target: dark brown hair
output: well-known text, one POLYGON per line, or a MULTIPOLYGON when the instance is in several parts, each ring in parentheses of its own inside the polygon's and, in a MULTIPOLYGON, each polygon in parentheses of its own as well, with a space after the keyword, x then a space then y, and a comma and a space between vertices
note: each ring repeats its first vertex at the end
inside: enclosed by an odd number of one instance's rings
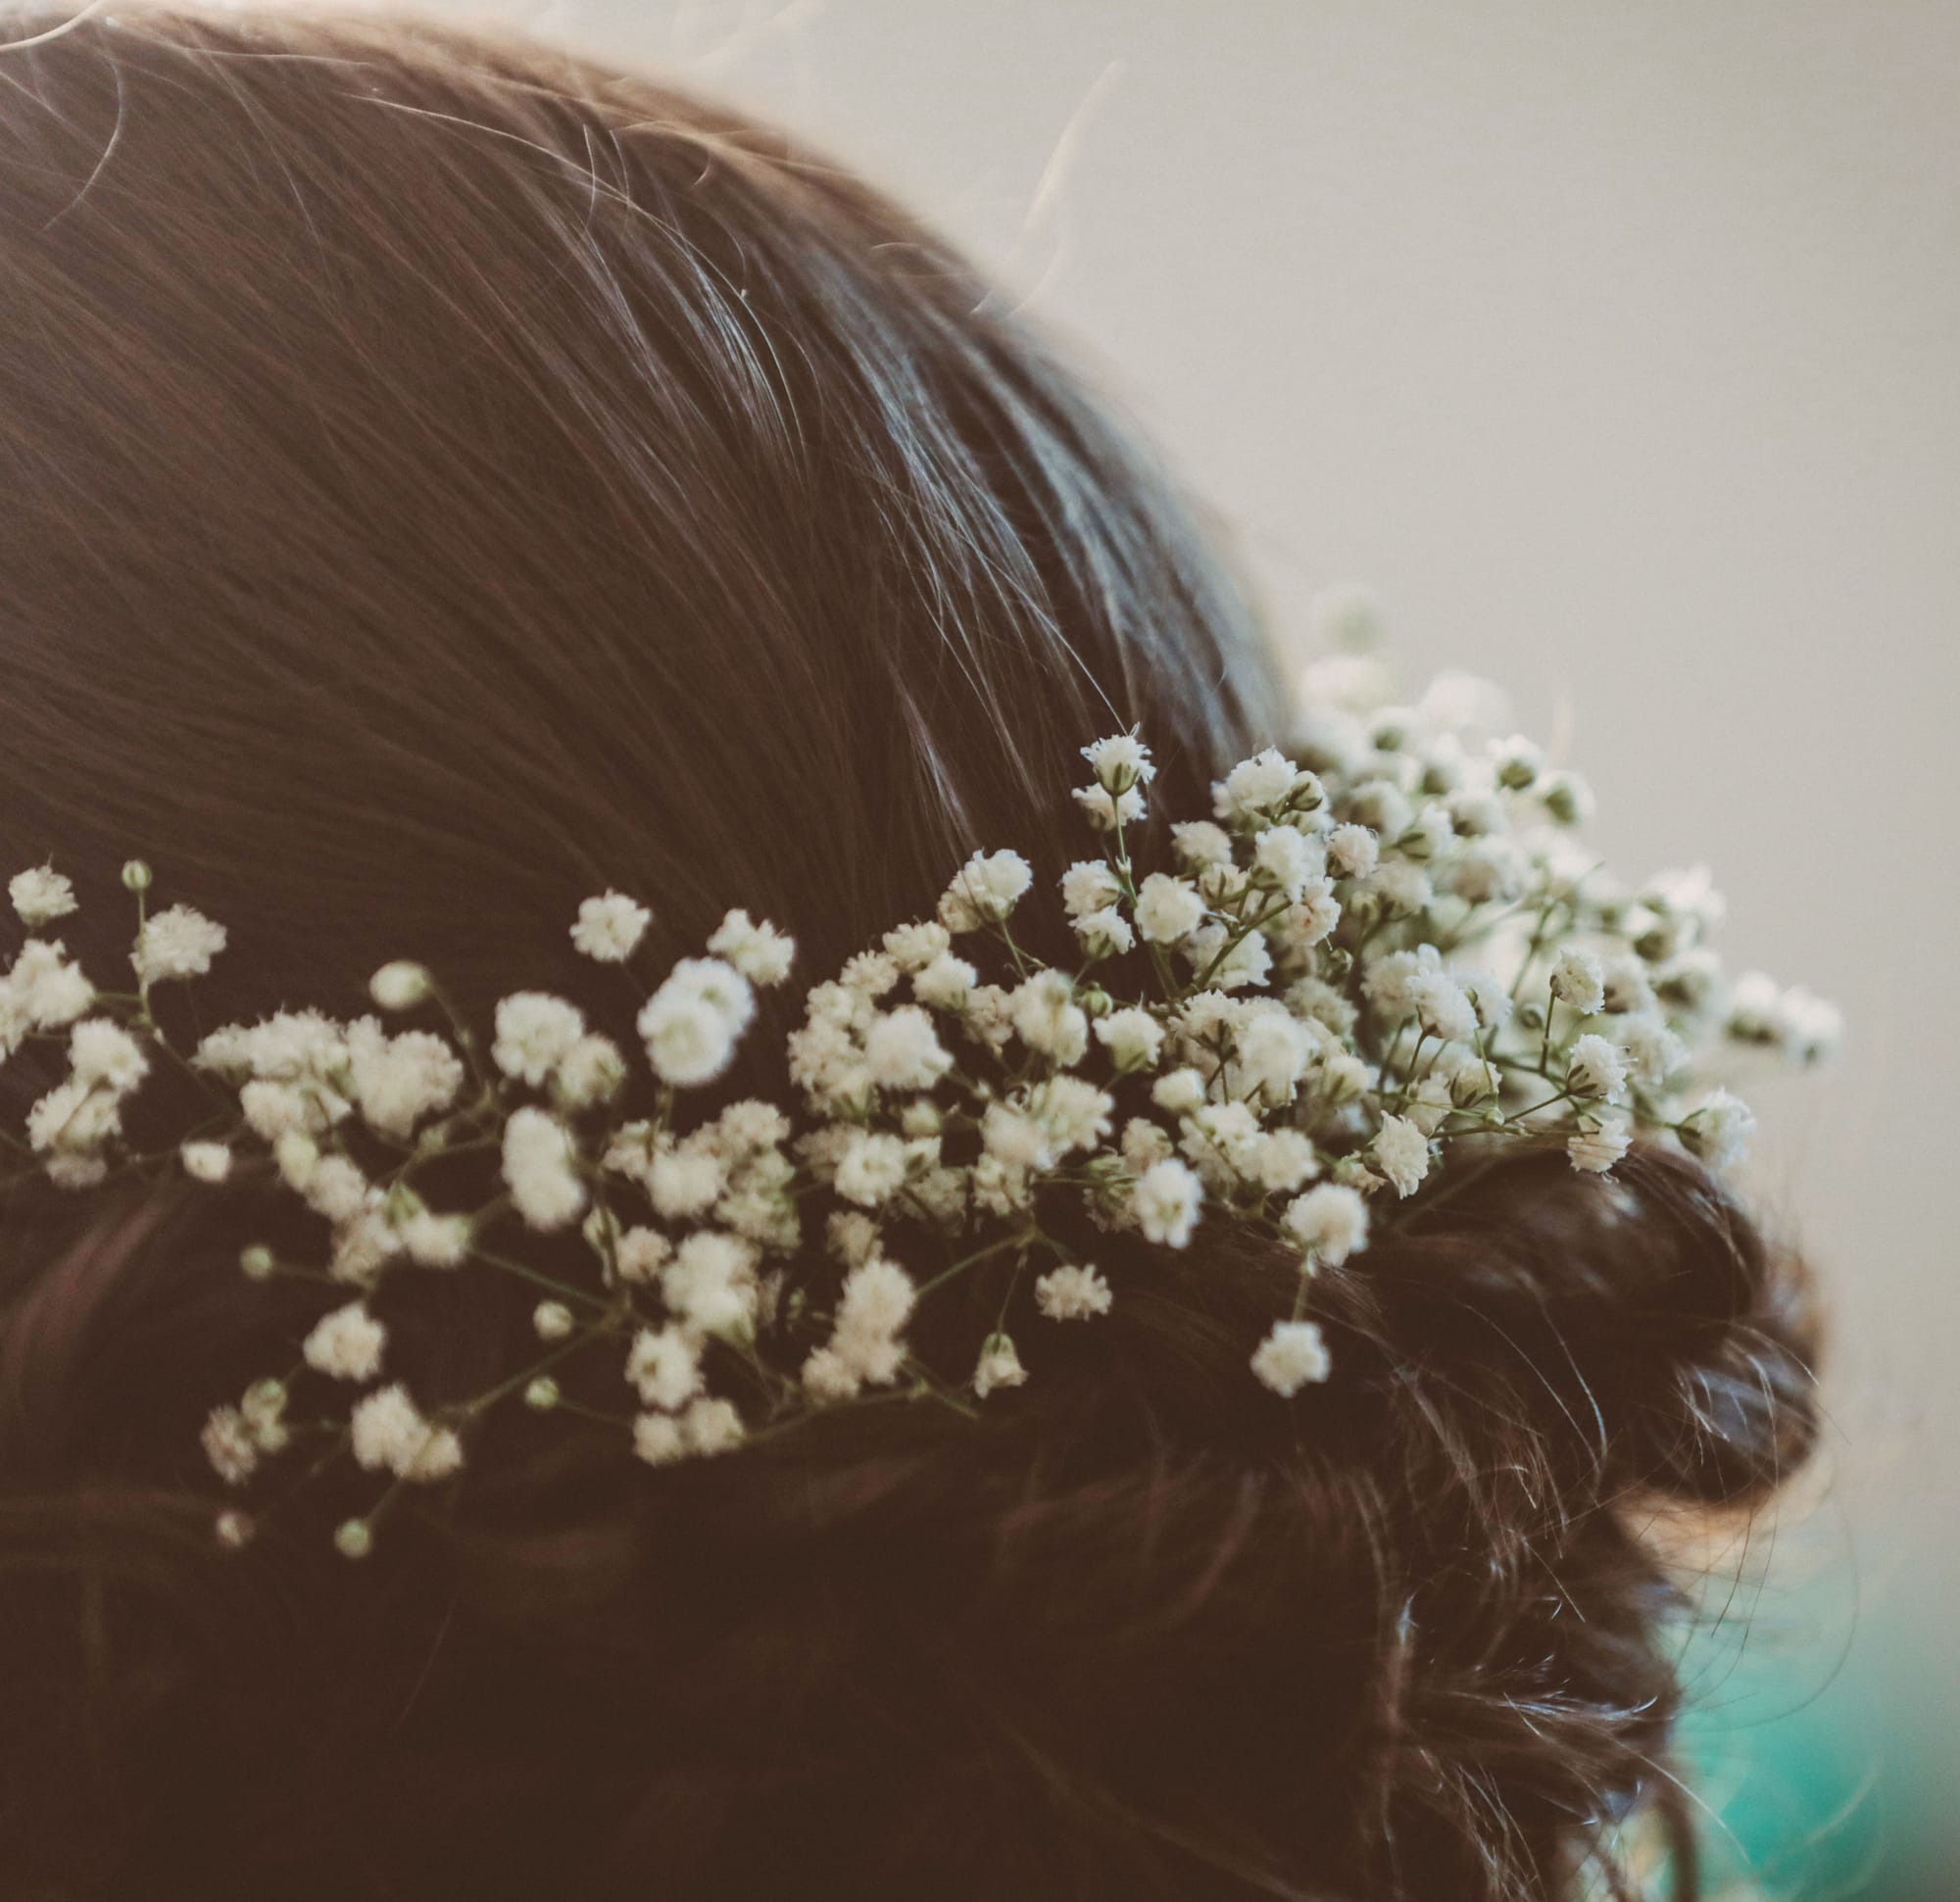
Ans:
MULTIPOLYGON (((1532 1153, 1477 1176, 1316 1288, 1339 1377, 1287 1405, 1245 1377, 1271 1308, 1272 1263, 1213 1248, 1164 1268, 979 1421, 850 1411, 730 1458, 654 1473, 572 1432, 508 1440, 358 1569, 302 1522, 234 1556, 215 1549, 196 1426, 305 1320, 234 1269, 251 1214, 169 1195, 17 1201, 0 1228, 0 1865, 10 1896, 391 1897, 1324 1897, 1548 1902, 1573 1895, 1616 1820, 1671 1799, 1667 1572, 1637 1530, 1642 1501, 1751 1505, 1804 1453, 1813 1426, 1801 1284, 1695 1164, 1638 1150, 1608 1185, 1532 1153)), ((1074 748, 1138 721, 1158 753, 1162 805, 1200 810, 1214 772, 1279 733, 1281 696, 1239 593, 1152 461, 934 233, 780 134, 668 89, 526 43, 404 20, 117 9, 0 57, 0 843, 12 867, 54 853, 83 887, 70 947, 105 966, 122 950, 113 871, 131 853, 226 926, 224 1008, 359 1008, 366 974, 394 955, 427 959, 476 1013, 511 989, 578 987, 565 926, 582 896, 612 885, 647 896, 673 952, 743 903, 794 930, 810 976, 926 904, 973 845, 1016 844, 1048 878, 1069 859, 1074 748)), ((440 1292, 413 1320, 444 1380, 486 1362, 516 1316, 466 1311, 440 1292)), ((3 1075, 10 1116, 48 1081, 25 1052, 3 1075)), ((62 24, 38 7, 13 18, 14 39, 62 24)))

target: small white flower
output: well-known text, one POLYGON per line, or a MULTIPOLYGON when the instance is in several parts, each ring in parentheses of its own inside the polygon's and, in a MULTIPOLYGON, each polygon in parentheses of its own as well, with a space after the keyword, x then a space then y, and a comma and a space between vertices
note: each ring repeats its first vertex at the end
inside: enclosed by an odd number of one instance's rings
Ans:
POLYGON ((232 1151, 221 1142, 189 1141, 180 1146, 179 1156, 186 1173, 196 1180, 212 1184, 222 1183, 229 1174, 232 1162, 232 1151))
POLYGON ((71 880, 46 865, 20 873, 9 882, 9 896, 20 918, 31 930, 77 910, 71 880))
POLYGON ((1600 1035, 1587 1035, 1578 1039, 1572 1047, 1567 1073, 1568 1087, 1575 1097, 1615 1101, 1624 1094, 1627 1081, 1627 1065, 1620 1049, 1600 1035))
POLYGON ((1657 1088, 1687 1061, 1689 1053, 1684 1041, 1657 1015, 1642 1011, 1620 1018, 1614 1027, 1614 1039, 1625 1055, 1629 1076, 1642 1083, 1657 1088))
POLYGON ((651 910, 615 891, 581 901, 577 921, 569 931, 575 948, 586 956, 602 962, 621 962, 628 958, 639 945, 650 922, 651 910))
POLYGON ((989 1336, 983 1345, 973 1379, 975 1394, 984 1400, 994 1390, 1022 1386, 1028 1378, 1011 1338, 999 1332, 989 1336))
POLYGON ((899 1378, 906 1356, 901 1334, 914 1307, 917 1291, 909 1275, 890 1260, 875 1253, 855 1267, 844 1284, 829 1348, 856 1383, 888 1384, 899 1378))
POLYGON ((586 1033, 583 1012, 563 999, 541 993, 516 993, 502 1000, 496 1007, 493 1060, 506 1075, 534 1089, 542 1086, 574 1044, 586 1033))
POLYGON ((1252 1370, 1261 1383, 1283 1397, 1292 1397, 1304 1385, 1326 1381, 1332 1366, 1320 1328, 1311 1321, 1277 1321, 1250 1359, 1252 1370))
POLYGON ((1593 1173, 1605 1173, 1624 1157, 1630 1146, 1630 1131, 1624 1114, 1587 1118, 1567 1143, 1568 1156, 1575 1170, 1593 1173))
POLYGON ((240 1411, 232 1406, 221 1406, 211 1411, 201 1436, 204 1451, 215 1472, 230 1486, 244 1485, 257 1469, 260 1459, 260 1449, 240 1411))
POLYGON ((1019 853, 1007 850, 990 854, 976 851, 957 874, 939 902, 938 919, 954 935, 974 931, 984 924, 1000 921, 1007 916, 1032 883, 1032 872, 1019 853))
POLYGON ((915 1091, 930 1089, 953 1065, 953 1059, 940 1043, 930 1015, 917 1005, 901 1005, 880 1015, 864 1038, 864 1062, 874 1083, 891 1090, 915 1091))
POLYGON ((1239 935, 1221 921, 1201 926, 1183 941, 1180 951, 1200 982, 1211 989, 1224 992, 1264 985, 1271 971, 1271 951, 1265 935, 1255 930, 1239 935))
POLYGON ((1128 920, 1113 905, 1073 919, 1073 928, 1088 953, 1098 958, 1125 954, 1135 947, 1135 934, 1128 920))
POLYGON ((863 1207, 879 1207, 903 1187, 908 1166, 904 1141, 892 1134, 855 1131, 838 1163, 835 1182, 837 1195, 863 1207))
POLYGON ((1643 961, 1632 953, 1622 953, 1602 960, 1603 1008, 1610 1012, 1636 1014, 1652 1011, 1657 1003, 1643 961))
POLYGON ((1290 1193, 1298 1189, 1318 1172, 1319 1164, 1311 1140, 1298 1129, 1284 1128, 1262 1133, 1248 1145, 1241 1164, 1246 1177, 1270 1193, 1290 1193))
POLYGON ((1199 1177, 1183 1162, 1173 1158, 1152 1164, 1135 1183, 1132 1193, 1132 1208, 1140 1229, 1151 1242, 1174 1247, 1187 1246, 1198 1219, 1203 1193, 1199 1177))
POLYGON ((35 1101, 28 1113, 26 1125, 30 1146, 36 1151, 72 1156, 92 1152, 122 1128, 119 1101, 113 1093, 73 1076, 35 1101))
POLYGON ((1311 842, 1295 826, 1278 823, 1259 832, 1253 846, 1253 862, 1291 902, 1298 902, 1309 880, 1321 877, 1325 868, 1325 853, 1315 842, 1311 842))
POLYGON ((626 1366, 626 1379, 637 1387, 643 1406, 675 1412, 701 1391, 700 1341, 680 1328, 670 1325, 659 1330, 641 1329, 634 1339, 626 1366))
POLYGON ((1707 1093, 1680 1126, 1679 1135, 1688 1148, 1711 1169, 1719 1173, 1735 1165, 1744 1151, 1757 1120, 1748 1105, 1723 1087, 1707 1093))
POLYGON ((1173 1115, 1184 1116, 1196 1112, 1205 1101, 1206 1088, 1204 1078, 1198 1070, 1187 1066, 1165 1073, 1152 1085, 1152 1097, 1156 1106, 1173 1115))
POLYGON ((1202 922, 1205 908, 1203 900, 1191 882, 1161 873, 1152 873, 1142 882, 1135 908, 1137 927, 1145 939, 1156 944, 1174 944, 1188 936, 1202 922))
POLYGON ((518 1214, 530 1228, 548 1232, 568 1226, 585 1209, 586 1191, 576 1172, 573 1146, 566 1129, 549 1113, 532 1105, 514 1110, 504 1128, 501 1169, 518 1214))
POLYGON ((1431 902, 1433 889, 1429 876, 1422 866, 1405 858, 1395 858, 1384 863, 1364 882, 1363 889, 1374 897, 1390 916, 1412 917, 1421 912, 1431 902))
POLYGON ((423 1118, 447 1110, 463 1088, 466 1073, 462 1060, 442 1038, 419 1030, 389 1038, 375 1019, 368 1016, 347 1028, 347 1076, 353 1097, 368 1127, 397 1141, 408 1141, 423 1118))
POLYGON ((754 1000, 748 981, 734 966, 717 958, 681 959, 642 1009, 636 1023, 654 1068, 663 1081, 682 1087, 703 1084, 721 1074, 732 1059, 737 1040, 754 1015, 754 1000))
POLYGON ((1491 974, 1481 971, 1462 971, 1454 975, 1475 1008, 1480 1028, 1500 1030, 1508 1026, 1513 1016, 1514 1004, 1508 991, 1491 974))
POLYGON ((1408 980, 1405 994, 1424 1035, 1462 1042, 1473 1041, 1481 1027, 1475 1004, 1454 978, 1442 970, 1419 971, 1408 980))
POLYGON ((1599 961, 1592 952, 1569 946, 1560 952, 1552 967, 1550 989, 1552 996, 1565 1002, 1582 1015, 1589 1015, 1601 1010, 1605 997, 1603 972, 1599 961))
POLYGON ((611 1099, 623 1084, 627 1075, 625 1059, 615 1044, 604 1035, 588 1034, 577 1040, 563 1055, 552 1078, 552 1097, 561 1107, 577 1111, 611 1099))
POLYGON ((1178 859, 1186 868, 1195 872, 1232 865, 1234 856, 1231 837, 1223 828, 1208 820, 1176 823, 1171 827, 1174 851, 1178 859))
POLYGON ((1014 1031, 1029 1049, 1045 1055, 1061 1068, 1078 1063, 1088 1049, 1089 1023, 1086 1014, 1074 1000, 1073 988, 1065 974, 1052 969, 1035 972, 1011 993, 1010 1016, 1014 1031))
POLYGON ((1101 831, 1113 831, 1118 824, 1131 825, 1143 820, 1146 812, 1146 802, 1141 790, 1134 787, 1113 798, 1101 784, 1073 790, 1072 796, 1091 824, 1101 831))
POLYGON ((636 1418, 634 1430, 634 1449, 637 1456, 650 1464, 659 1466, 674 1463, 686 1457, 687 1447, 680 1426, 671 1416, 662 1413, 643 1413, 636 1418))
POLYGON ((284 1382, 268 1379, 256 1383, 244 1393, 239 1410, 242 1419, 261 1451, 277 1452, 289 1442, 290 1434, 283 1418, 288 1395, 284 1382))
POLYGON ((806 1392, 817 1402, 839 1402, 857 1397, 863 1386, 862 1376, 834 1348, 826 1345, 812 1349, 806 1358, 800 1371, 800 1381, 806 1392))
POLYGON ((660 1231, 645 1227, 634 1227, 617 1236, 613 1244, 613 1265, 620 1280, 631 1284, 650 1284, 659 1277, 672 1255, 672 1244, 660 1231))
POLYGON ((1432 801, 1423 805, 1416 813, 1409 826, 1395 843, 1406 857, 1420 861, 1437 859, 1446 853, 1455 837, 1453 822, 1447 807, 1440 802, 1432 801))
POLYGON ((403 1386, 397 1383, 368 1395, 355 1406, 351 1414, 352 1445, 358 1463, 366 1470, 385 1469, 409 1480, 423 1483, 437 1482, 459 1470, 463 1463, 463 1445, 451 1428, 433 1426, 422 1415, 403 1386))
POLYGON ((466 1216, 437 1214, 422 1208, 401 1222, 398 1233, 403 1249, 417 1266, 438 1269, 450 1269, 459 1266, 467 1255, 472 1232, 470 1220, 466 1216))
POLYGON ((1594 808, 1592 794, 1587 782, 1577 774, 1563 769, 1543 774, 1534 790, 1549 817, 1560 825, 1580 825, 1591 817, 1594 808))
POLYGON ((1040 1277, 1035 1284, 1036 1304, 1046 1317, 1058 1321, 1089 1318, 1109 1312, 1113 1293, 1095 1266, 1084 1264, 1060 1266, 1040 1277))
POLYGON ((1131 787, 1152 781, 1156 771, 1148 747, 1133 733, 1104 738, 1081 749, 1083 757, 1089 761, 1101 786, 1112 795, 1120 795, 1131 787))
POLYGON ((1121 885, 1112 869, 1104 860, 1081 860, 1067 868, 1060 881, 1064 906, 1072 920, 1114 906, 1122 895, 1121 885))
POLYGON ((1387 779, 1371 778, 1349 789, 1345 804, 1351 820, 1377 834, 1377 858, 1380 838, 1397 838, 1407 828, 1414 810, 1399 787, 1387 779))
POLYGON ((149 1070, 148 1061, 135 1038, 110 1018, 91 1018, 74 1023, 70 1036, 70 1064, 76 1077, 120 1095, 131 1090, 149 1070))
POLYGON ((1144 1117, 1133 1117, 1125 1123, 1119 1146, 1123 1165, 1132 1176, 1141 1177, 1152 1166, 1171 1157, 1175 1146, 1169 1134, 1158 1125, 1144 1117))
POLYGON ((1835 1055, 1842 1040, 1843 1022, 1838 1007, 1804 988, 1792 986, 1784 992, 1781 1000, 1781 1041, 1785 1056, 1793 1063, 1819 1064, 1835 1055))
POLYGON ((744 1439, 744 1427, 739 1413, 734 1404, 724 1398, 704 1398, 694 1400, 680 1417, 679 1425, 683 1445, 689 1454, 700 1457, 715 1456, 733 1450, 744 1439))
POLYGON ((1319 1184, 1288 1204, 1281 1222, 1313 1263, 1336 1267, 1365 1247, 1368 1234, 1368 1208, 1365 1200, 1353 1188, 1341 1184, 1319 1184))
POLYGON ((1427 1175, 1430 1164, 1429 1139, 1414 1121, 1391 1113, 1384 1116, 1381 1128, 1374 1141, 1373 1153, 1382 1172, 1403 1198, 1411 1195, 1427 1175))
POLYGON ((131 963, 142 986, 207 974, 213 958, 226 947, 226 929, 186 904, 176 904, 143 921, 131 956, 131 963))
POLYGON ((945 927, 934 920, 905 924, 887 932, 882 941, 884 951, 901 974, 915 974, 950 950, 951 938, 945 927))
POLYGON ((672 1222, 699 1216, 713 1207, 727 1189, 727 1171, 722 1159, 691 1139, 686 1146, 662 1149, 651 1157, 645 1176, 645 1186, 657 1213, 672 1222))
POLYGON ((301 1192, 310 1207, 335 1225, 351 1222, 368 1206, 371 1187, 357 1164, 346 1155, 322 1155, 306 1174, 301 1192))
POLYGON ((19 952, 5 985, 15 1010, 33 1028, 52 1029, 68 1025, 87 1011, 95 1000, 95 990, 78 965, 67 961, 62 941, 27 940, 19 952))
POLYGON ((1359 824, 1346 823, 1334 828, 1326 838, 1326 854, 1329 863, 1340 876, 1363 879, 1372 874, 1379 866, 1379 840, 1374 832, 1359 824))
POLYGON ((1051 1134, 1040 1119, 1008 1103, 997 1100, 989 1105, 982 1122, 982 1141, 986 1153, 1009 1169, 1052 1169, 1056 1157, 1051 1134))
POLYGON ((1085 1079, 1058 1074, 1036 1087, 1031 1102, 1032 1109, 1052 1139, 1058 1154, 1094 1148, 1108 1133, 1114 1105, 1111 1097, 1085 1079))
POLYGON ((380 1369, 387 1330, 359 1300, 325 1314, 309 1333, 301 1350, 307 1365, 331 1378, 359 1383, 371 1379, 380 1369))
POLYGON ((1234 1037, 1234 1060, 1230 1071, 1234 1095, 1277 1104, 1291 1100, 1317 1049, 1305 1028, 1283 1007, 1261 1000, 1255 1006, 1250 1006, 1234 1037))
POLYGON ((947 953, 940 953, 913 975, 912 983, 913 995, 922 1003, 937 1009, 956 1010, 963 1005, 978 980, 977 972, 971 963, 947 953))
POLYGON ((1094 1035, 1108 1049, 1118 1072, 1152 1068, 1158 1059, 1164 1040, 1164 1029, 1148 1010, 1136 1006, 1113 1011, 1094 1023, 1094 1035))
POLYGON ((1529 790, 1544 767, 1544 756, 1538 746, 1522 736, 1513 737, 1494 743, 1491 749, 1491 756, 1497 784, 1507 790, 1519 792, 1529 790))
POLYGON ((786 980, 794 961, 795 942, 768 922, 752 920, 746 910, 730 910, 708 943, 708 950, 722 958, 752 984, 767 989, 786 980))
POLYGON ((755 1320, 757 1301, 754 1247, 737 1237, 715 1230, 699 1230, 685 1238, 661 1275, 662 1297, 680 1320, 701 1333, 724 1336, 744 1330, 755 1320))
MULTIPOLYGON (((1222 783, 1214 784, 1214 817, 1228 821, 1272 812, 1292 800, 1298 788, 1318 790, 1312 774, 1303 772, 1275 749, 1268 749, 1235 766, 1222 783)), ((1302 804, 1317 805, 1318 799, 1309 799, 1302 804)))

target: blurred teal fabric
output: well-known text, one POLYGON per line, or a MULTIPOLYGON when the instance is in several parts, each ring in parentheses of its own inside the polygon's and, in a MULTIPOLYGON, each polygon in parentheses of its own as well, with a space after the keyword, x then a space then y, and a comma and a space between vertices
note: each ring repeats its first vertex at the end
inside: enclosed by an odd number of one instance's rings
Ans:
POLYGON ((1960 1780, 1954 1765, 1952 1714, 1915 1706, 1911 1686, 1924 1639, 1853 1605, 1847 1578, 1834 1574, 1786 1596, 1737 1603, 1684 1634, 1680 1666, 1690 1702, 1682 1727, 1681 1753, 1703 1810, 1704 1889, 1714 1902, 1954 1902, 1960 1895, 1960 1780))

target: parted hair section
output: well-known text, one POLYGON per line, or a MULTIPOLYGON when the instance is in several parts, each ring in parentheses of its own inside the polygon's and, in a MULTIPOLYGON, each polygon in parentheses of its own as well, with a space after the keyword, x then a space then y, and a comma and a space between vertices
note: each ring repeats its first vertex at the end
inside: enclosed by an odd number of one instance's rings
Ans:
MULTIPOLYGON (((395 1518, 357 1565, 326 1535, 363 1502, 336 1472, 239 1551, 214 1540, 208 1409, 317 1339, 323 1290, 240 1274, 241 1249, 303 1257, 311 1220, 194 1144, 168 1179, 116 1175, 80 1195, 9 1173, 0 1238, 0 1860, 20 1896, 616 1897, 1297 1897, 1328 1902, 1544 1902, 1638 1892, 1652 1836, 1693 1895, 1692 1829, 1670 1752, 1678 1585, 1644 1529, 1659 1512, 1754 1513, 1811 1450, 1817 1323, 1809 1283, 1706 1163, 1708 1125, 1588 1117, 1567 1142, 1512 1128, 1425 1183, 1435 1127, 1494 1108, 1497 1080, 1419 1104, 1407 1043, 1404 1118, 1329 1172, 1297 1358, 1248 1371, 1302 1267, 1283 1225, 1195 1223, 1200 1169, 1176 1222, 1078 1224, 1102 1271, 1052 1284, 1036 1378, 1004 1368, 982 1405, 839 1404, 707 1459, 635 1461, 600 1421, 490 1413, 452 1487, 395 1518)), ((0 845, 15 880, 15 910, 96 973, 130 955, 122 863, 136 857, 186 909, 136 949, 141 995, 222 952, 222 1004, 182 987, 187 1038, 280 1009, 411 1005, 424 964, 465 1020, 520 995, 593 997, 595 965, 697 954, 736 905, 794 934, 803 988, 936 903, 956 867, 1004 861, 1051 892, 1085 855, 1084 741, 1110 822, 1134 793, 1137 847, 1173 863, 1159 816, 1232 815, 1220 782, 1291 730, 1287 687, 1197 512, 1127 427, 935 232, 785 135, 646 76, 406 14, 34 6, 9 15, 0 89, 0 262, 11 317, 1 363, 0 845)), ((1310 885, 1309 769, 1284 762, 1285 792, 1211 867, 1122 895, 1124 847, 1012 949, 1056 969, 1217 929, 1235 849, 1288 890, 1310 885), (1074 898, 1108 883, 1099 952, 1074 898)), ((433 1273, 387 1310, 388 1344, 437 1395, 491 1388, 537 1326, 535 1288, 433 1273)), ((1566 1099, 1601 1105, 1671 1048, 1573 1036, 1618 981, 1582 957, 1552 969, 1566 1099)), ((19 1044, 0 1071, 0 1113, 17 1129, 81 1066, 67 1016, 8 977, 19 1044)), ((1015 1290, 967 1276, 917 1306, 908 1343, 922 1365, 965 1368, 1015 1290)), ((1322 761, 1349 831, 1393 844, 1403 898, 1449 827, 1322 761)), ((1395 934, 1412 927, 1357 842, 1343 902, 1375 906, 1379 985, 1479 1013, 1395 934)), ((789 992, 770 973, 754 1005, 772 1032, 713 1079, 710 1107, 788 1091, 789 992)), ((310 1363, 365 1368, 378 1338, 360 1315, 310 1363)), ((631 1048, 641 999, 624 988, 590 1022, 631 1048)), ((1729 1034, 1801 1043, 1768 1000, 1729 1034)), ((514 1076, 551 1013, 504 1020, 514 1076)), ((1323 1166, 1297 1131, 1291 1189, 1323 1166)), ((88 1060, 131 1061, 102 1031, 88 1060)))

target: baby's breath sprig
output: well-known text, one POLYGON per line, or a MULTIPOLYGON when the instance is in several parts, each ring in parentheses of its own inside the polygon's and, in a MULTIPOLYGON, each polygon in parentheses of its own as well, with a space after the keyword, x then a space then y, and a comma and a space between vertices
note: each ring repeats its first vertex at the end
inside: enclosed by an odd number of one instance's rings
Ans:
MULTIPOLYGON (((322 1305, 286 1370, 211 1411, 203 1446, 220 1481, 246 1491, 280 1465, 376 1474, 385 1489, 335 1539, 360 1558, 402 1497, 462 1472, 489 1413, 507 1406, 614 1432, 650 1465, 723 1454, 827 1409, 905 1401, 974 1413, 1042 1374, 1039 1330, 1102 1318, 1162 1251, 1237 1229, 1275 1260, 1272 1325, 1247 1351, 1251 1375, 1287 1398, 1334 1371, 1310 1309, 1312 1276, 1356 1258, 1402 1208, 1431 1207, 1509 1141, 1561 1141, 1574 1170, 1606 1176, 1638 1135, 1678 1142, 1716 1170, 1735 1163, 1753 1126, 1747 1106, 1709 1072, 1722 1049, 1752 1045, 1814 1063, 1838 1041, 1836 1009, 1754 972, 1729 982, 1708 941, 1722 908, 1703 869, 1622 887, 1577 842, 1591 795, 1528 741, 1495 730, 1491 689, 1447 675, 1413 705, 1385 705, 1377 664, 1350 657, 1308 670, 1298 730, 1219 780, 1209 815, 1173 822, 1158 863, 1139 862, 1155 764, 1135 731, 1093 742, 1077 806, 1099 848, 1060 874, 1060 909, 1079 951, 1066 969, 1042 960, 1014 922, 1036 880, 1015 851, 976 851, 927 918, 899 925, 808 994, 786 1050, 793 1103, 750 1097, 690 1117, 696 1092, 729 1074, 765 990, 787 982, 794 942, 739 909, 648 992, 633 973, 638 1049, 625 1051, 567 998, 517 991, 474 1027, 423 965, 398 960, 372 975, 373 1014, 343 1022, 307 1009, 220 1027, 180 1051, 158 1020, 159 989, 205 977, 226 933, 187 904, 152 909, 147 865, 123 868, 137 906, 130 992, 98 991, 57 939, 30 935, 0 981, 0 1059, 33 1039, 65 1044, 69 1075, 32 1104, 0 1181, 40 1175, 66 1191, 172 1169, 217 1193, 242 1177, 280 1184, 326 1225, 321 1259, 295 1262, 257 1243, 240 1257, 246 1276, 319 1283, 322 1305), (392 1278, 463 1272, 523 1288, 536 1348, 473 1398, 425 1408, 375 1295, 392 1278), (123 1143, 123 1108, 161 1066, 195 1077, 209 1112, 162 1155, 123 1143), (914 1336, 923 1303, 973 1289, 971 1368, 932 1365, 914 1336)), ((585 958, 626 968, 646 940, 650 909, 613 890, 583 902, 569 936, 585 958)), ((11 880, 14 909, 34 935, 77 909, 70 879, 46 864, 11 880)), ((215 1520, 221 1543, 244 1545, 254 1519, 234 1505, 215 1520)))

